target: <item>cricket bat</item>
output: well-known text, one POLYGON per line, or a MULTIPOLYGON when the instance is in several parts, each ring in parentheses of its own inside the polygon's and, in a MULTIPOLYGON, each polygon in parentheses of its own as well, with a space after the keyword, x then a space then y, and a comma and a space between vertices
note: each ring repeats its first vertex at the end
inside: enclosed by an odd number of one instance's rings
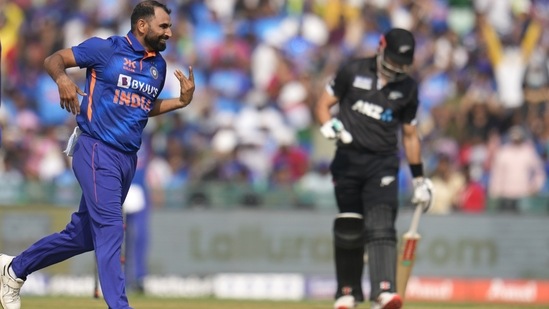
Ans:
POLYGON ((423 211, 422 206, 418 204, 415 209, 409 229, 403 236, 402 243, 402 247, 398 258, 397 271, 397 292, 403 300, 405 297, 406 287, 414 265, 417 245, 421 237, 418 233, 418 227, 421 215, 423 211))

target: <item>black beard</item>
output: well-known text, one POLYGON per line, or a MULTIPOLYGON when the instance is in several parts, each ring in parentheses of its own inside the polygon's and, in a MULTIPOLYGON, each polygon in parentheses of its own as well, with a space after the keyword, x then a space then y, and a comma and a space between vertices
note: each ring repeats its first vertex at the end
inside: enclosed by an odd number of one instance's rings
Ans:
POLYGON ((164 51, 166 48, 166 43, 160 41, 164 38, 162 37, 154 37, 147 35, 144 39, 145 43, 149 46, 155 51, 164 51))

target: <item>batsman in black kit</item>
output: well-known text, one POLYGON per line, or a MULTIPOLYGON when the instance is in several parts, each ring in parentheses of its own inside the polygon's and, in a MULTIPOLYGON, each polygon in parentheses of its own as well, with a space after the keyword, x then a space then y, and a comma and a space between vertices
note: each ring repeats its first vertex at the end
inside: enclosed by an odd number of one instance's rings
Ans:
POLYGON ((372 57, 352 60, 342 65, 317 102, 314 112, 321 126, 320 131, 326 138, 338 140, 335 156, 330 166, 339 213, 334 221, 333 228, 336 276, 338 284, 334 309, 351 309, 364 300, 361 283, 363 272, 365 246, 368 253, 368 262, 371 287, 370 299, 372 309, 397 309, 402 307, 402 299, 396 292, 396 282, 397 236, 395 226, 398 209, 399 134, 413 178, 413 203, 422 205, 424 212, 429 208, 432 197, 432 184, 423 174, 420 139, 416 127, 416 114, 418 107, 418 83, 407 74, 413 62, 415 39, 409 31, 394 27, 381 36, 377 54, 372 57), (338 116, 332 115, 332 107, 339 102, 338 116))

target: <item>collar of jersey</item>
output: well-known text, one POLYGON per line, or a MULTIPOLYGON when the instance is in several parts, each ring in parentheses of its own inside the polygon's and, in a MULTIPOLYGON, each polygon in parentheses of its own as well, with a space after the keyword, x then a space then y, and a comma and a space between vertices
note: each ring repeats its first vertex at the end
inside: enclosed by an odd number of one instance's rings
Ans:
MULTIPOLYGON (((126 36, 127 39, 130 44, 135 51, 139 52, 143 52, 146 54, 151 54, 145 50, 145 49, 142 45, 133 34, 131 31, 129 31, 126 36)), ((153 52, 152 55, 157 54, 153 52)))

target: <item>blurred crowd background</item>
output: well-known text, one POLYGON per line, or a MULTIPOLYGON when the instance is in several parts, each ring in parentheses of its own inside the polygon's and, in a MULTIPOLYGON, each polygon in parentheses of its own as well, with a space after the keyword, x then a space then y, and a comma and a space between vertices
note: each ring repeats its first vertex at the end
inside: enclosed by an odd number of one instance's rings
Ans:
MULTIPOLYGON (((515 213, 549 212, 549 112, 547 108, 549 97, 549 0, 292 0, 167 0, 172 12, 173 34, 163 55, 168 62, 169 74, 161 97, 178 96, 179 84, 171 72, 193 66, 197 85, 192 105, 180 111, 150 119, 141 155, 146 163, 146 180, 152 191, 153 207, 203 207, 230 206, 319 209, 335 209, 328 166, 334 149, 333 141, 323 140, 311 111, 318 95, 343 60, 375 54, 380 35, 391 27, 401 27, 413 31, 417 42, 413 75, 420 83, 418 120, 424 143, 425 172, 432 178, 437 193, 432 213, 504 211, 515 213)), ((2 45, 2 99, 0 112, 3 140, 0 152, 0 204, 41 203, 74 206, 80 197, 69 160, 62 152, 75 124, 74 117, 60 108, 57 87, 43 69, 43 59, 54 51, 75 45, 92 36, 126 35, 130 28, 129 16, 136 0, 65 1, 61 0, 0 0, 0 38, 2 45)), ((400 184, 403 208, 407 204, 410 188, 409 170, 403 158, 400 184)), ((85 71, 74 69, 69 74, 83 87, 85 71)))

